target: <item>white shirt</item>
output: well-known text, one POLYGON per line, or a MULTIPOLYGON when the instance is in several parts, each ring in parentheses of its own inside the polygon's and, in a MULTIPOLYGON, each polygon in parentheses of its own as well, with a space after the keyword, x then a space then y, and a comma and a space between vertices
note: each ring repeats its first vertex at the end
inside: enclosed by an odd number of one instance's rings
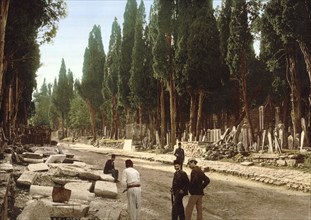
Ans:
POLYGON ((126 188, 129 185, 140 184, 140 176, 139 172, 135 169, 131 167, 127 167, 129 168, 124 169, 122 175, 122 183, 121 181, 122 186, 126 188))

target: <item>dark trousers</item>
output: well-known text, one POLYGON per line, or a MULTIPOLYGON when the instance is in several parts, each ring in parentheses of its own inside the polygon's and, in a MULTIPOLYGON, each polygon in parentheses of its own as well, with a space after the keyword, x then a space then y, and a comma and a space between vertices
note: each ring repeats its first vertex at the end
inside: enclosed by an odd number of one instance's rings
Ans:
POLYGON ((118 179, 118 170, 114 169, 107 171, 112 174, 112 176, 115 180, 116 182, 118 179))
POLYGON ((178 220, 178 216, 179 218, 179 220, 185 220, 185 215, 183 203, 183 199, 184 195, 179 194, 175 196, 174 197, 174 198, 172 210, 172 220, 178 220))

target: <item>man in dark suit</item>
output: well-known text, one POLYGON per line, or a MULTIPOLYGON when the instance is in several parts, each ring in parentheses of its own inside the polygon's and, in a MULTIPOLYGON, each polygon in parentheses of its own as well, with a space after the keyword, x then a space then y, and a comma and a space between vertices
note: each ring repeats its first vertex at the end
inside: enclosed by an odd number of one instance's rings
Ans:
POLYGON ((113 154, 111 155, 111 159, 108 159, 105 165, 104 170, 104 174, 112 174, 112 178, 113 177, 115 182, 119 182, 118 177, 118 171, 119 170, 115 169, 114 163, 116 156, 117 155, 113 154))

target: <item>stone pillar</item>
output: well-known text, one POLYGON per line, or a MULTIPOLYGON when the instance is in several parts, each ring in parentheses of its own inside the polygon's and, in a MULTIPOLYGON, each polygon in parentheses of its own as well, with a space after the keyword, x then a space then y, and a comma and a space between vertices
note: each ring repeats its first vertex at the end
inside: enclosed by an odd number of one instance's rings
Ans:
POLYGON ((292 150, 293 148, 294 150, 294 142, 293 137, 294 136, 290 135, 288 137, 288 148, 292 150))
POLYGON ((264 106, 260 106, 259 109, 259 129, 261 132, 264 128, 264 106))
POLYGON ((248 152, 249 151, 249 147, 248 134, 248 125, 245 123, 244 123, 241 130, 242 134, 242 143, 245 150, 246 151, 248 152))
POLYGON ((284 145, 284 130, 285 128, 284 124, 280 123, 278 125, 278 132, 279 140, 280 148, 283 149, 284 145))
POLYGON ((269 142, 268 149, 268 153, 273 153, 273 150, 272 137, 270 130, 268 133, 268 144, 269 142))
POLYGON ((263 130, 262 137, 262 151, 264 151, 264 145, 265 147, 264 143, 265 145, 266 134, 266 130, 263 130))
POLYGON ((276 128, 279 123, 281 121, 279 120, 280 116, 280 108, 279 107, 275 107, 275 126, 276 128))

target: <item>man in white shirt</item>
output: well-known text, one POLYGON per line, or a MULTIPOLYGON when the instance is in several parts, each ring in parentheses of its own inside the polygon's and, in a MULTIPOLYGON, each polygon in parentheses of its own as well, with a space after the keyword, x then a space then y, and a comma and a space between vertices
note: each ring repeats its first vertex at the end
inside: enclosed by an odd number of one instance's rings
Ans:
POLYGON ((123 170, 122 177, 122 182, 121 182, 123 187, 126 187, 128 202, 127 207, 129 215, 131 220, 138 220, 139 218, 141 207, 141 193, 140 180, 140 176, 139 172, 135 169, 133 167, 133 162, 129 159, 125 161, 125 166, 127 167, 123 170))

